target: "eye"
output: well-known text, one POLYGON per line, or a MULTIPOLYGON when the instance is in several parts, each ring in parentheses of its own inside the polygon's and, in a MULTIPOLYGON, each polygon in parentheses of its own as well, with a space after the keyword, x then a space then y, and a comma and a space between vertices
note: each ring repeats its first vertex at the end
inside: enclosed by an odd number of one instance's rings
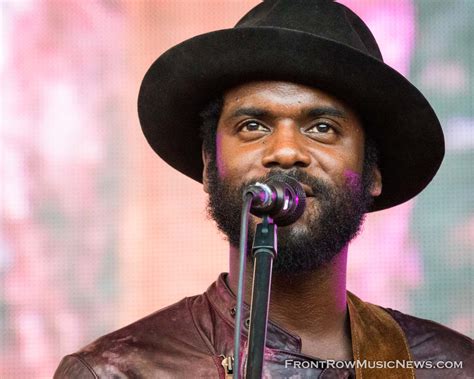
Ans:
POLYGON ((254 121, 249 121, 245 123, 244 123, 241 128, 240 131, 247 132, 265 132, 269 131, 269 128, 265 126, 258 122, 254 121))
POLYGON ((334 133, 334 128, 328 123, 324 122, 320 122, 315 125, 314 125, 307 129, 306 130, 307 133, 323 134, 334 133))

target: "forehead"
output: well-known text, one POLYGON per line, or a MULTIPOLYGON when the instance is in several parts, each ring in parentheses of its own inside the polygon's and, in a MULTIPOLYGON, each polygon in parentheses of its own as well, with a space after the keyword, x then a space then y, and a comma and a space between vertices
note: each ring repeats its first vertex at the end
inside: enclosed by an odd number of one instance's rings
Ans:
POLYGON ((294 108, 298 109, 311 108, 317 106, 335 108, 353 118, 358 119, 356 114, 350 106, 334 96, 322 90, 296 83, 281 81, 253 81, 228 89, 224 94, 223 112, 235 110, 235 108, 259 105, 268 108, 279 108, 290 109, 294 108))

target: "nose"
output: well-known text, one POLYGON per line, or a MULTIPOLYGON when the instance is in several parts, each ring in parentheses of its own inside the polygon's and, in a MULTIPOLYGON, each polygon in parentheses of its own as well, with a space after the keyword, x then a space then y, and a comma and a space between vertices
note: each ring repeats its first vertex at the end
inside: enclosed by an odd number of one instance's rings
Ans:
POLYGON ((275 128, 272 134, 265 141, 267 145, 262 161, 263 166, 267 168, 279 167, 285 169, 289 169, 295 167, 306 167, 310 165, 311 161, 311 157, 306 148, 304 138, 300 133, 297 125, 292 124, 290 125, 282 125, 275 128))

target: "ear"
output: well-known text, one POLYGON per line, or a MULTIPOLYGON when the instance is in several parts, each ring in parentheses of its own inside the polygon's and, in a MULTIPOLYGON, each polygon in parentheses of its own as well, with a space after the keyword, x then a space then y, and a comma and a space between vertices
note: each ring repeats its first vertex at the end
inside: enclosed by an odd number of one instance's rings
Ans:
POLYGON ((372 182, 370 190, 371 196, 376 197, 380 195, 382 191, 382 176, 379 168, 375 166, 372 170, 372 182))
POLYGON ((203 168, 203 172, 202 176, 203 180, 203 190, 207 193, 209 193, 209 187, 207 173, 207 168, 209 163, 209 159, 210 159, 208 154, 202 147, 202 154, 203 168))

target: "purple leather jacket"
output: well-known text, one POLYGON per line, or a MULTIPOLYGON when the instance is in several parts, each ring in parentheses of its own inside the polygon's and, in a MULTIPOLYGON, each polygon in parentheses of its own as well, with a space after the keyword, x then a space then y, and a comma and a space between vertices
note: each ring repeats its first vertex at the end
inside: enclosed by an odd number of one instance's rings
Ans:
MULTIPOLYGON (((75 354, 64 357, 53 378, 230 378, 229 358, 232 354, 235 308, 235 298, 225 283, 225 273, 203 294, 183 299, 177 303, 150 315, 124 328, 102 337, 75 354)), ((356 378, 414 378, 474 378, 474 351, 472 339, 436 323, 406 315, 394 310, 381 308, 361 301, 349 292, 348 302, 354 358, 383 360, 392 359, 405 359, 435 365, 441 363, 446 366, 452 365, 451 361, 462 362, 462 368, 433 368, 429 369, 413 368, 409 370, 370 370, 322 366, 323 361, 301 354, 301 342, 298 336, 291 334, 269 321, 268 327, 264 369, 264 378, 356 378), (391 329, 383 330, 391 322, 391 329), (386 335, 394 332, 394 336, 386 335)), ((244 321, 244 343, 247 330, 244 321)), ((249 317, 246 309, 244 317, 249 317)))

